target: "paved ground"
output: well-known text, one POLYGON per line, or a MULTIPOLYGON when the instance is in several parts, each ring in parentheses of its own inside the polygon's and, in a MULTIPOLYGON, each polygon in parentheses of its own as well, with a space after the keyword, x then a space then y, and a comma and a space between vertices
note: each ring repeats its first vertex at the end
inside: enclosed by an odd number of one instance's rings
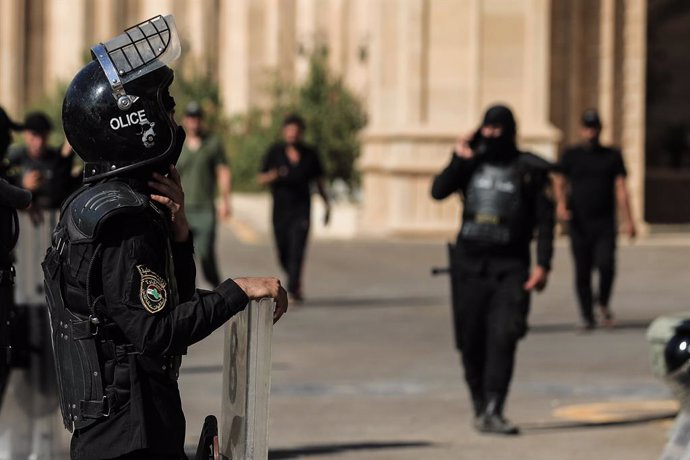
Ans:
MULTIPOLYGON (((270 428, 271 459, 337 460, 478 459, 627 459, 657 459, 670 424, 669 419, 648 421, 670 414, 667 389, 649 373, 649 348, 644 336, 647 324, 658 315, 688 310, 687 291, 690 280, 690 239, 657 237, 637 245, 620 248, 620 275, 613 306, 622 327, 580 336, 573 331, 577 317, 572 293, 570 259, 565 241, 559 242, 549 290, 533 299, 530 333, 521 345, 507 414, 523 428, 523 436, 510 439, 478 435, 470 428, 470 410, 456 352, 452 348, 447 278, 429 276, 430 266, 445 264, 444 242, 366 241, 318 241, 311 247, 306 274, 307 303, 290 311, 275 327, 270 428), (634 422, 596 425, 581 422, 610 421, 612 416, 634 422)), ((191 349, 179 380, 188 421, 188 445, 195 445, 204 415, 219 412, 221 388, 222 336, 221 330, 191 349)), ((229 276, 274 274, 277 269, 270 241, 254 234, 251 245, 240 242, 227 226, 219 232, 223 273, 229 276)))
MULTIPOLYGON (((581 336, 572 330, 577 318, 572 294, 570 258, 565 241, 559 242, 549 290, 533 299, 530 334, 520 347, 508 413, 523 429, 523 436, 509 439, 477 435, 470 427, 470 411, 457 355, 452 348, 446 277, 430 278, 429 267, 445 263, 443 242, 316 242, 311 248, 306 276, 307 303, 289 312, 275 327, 273 378, 270 427, 272 459, 344 460, 349 459, 657 459, 670 424, 668 420, 650 420, 673 412, 666 387, 649 373, 649 348, 645 338, 646 325, 658 315, 687 310, 687 285, 690 280, 690 240, 658 237, 640 244, 620 247, 620 275, 613 306, 622 327, 581 336), (616 419, 648 421, 616 424, 601 423, 616 419)), ((192 445, 204 414, 215 412, 220 393, 221 333, 192 348, 181 383, 189 430, 188 442, 192 445)), ((270 242, 260 239, 257 244, 244 245, 222 231, 223 271, 230 276, 275 274, 275 264, 270 242)))

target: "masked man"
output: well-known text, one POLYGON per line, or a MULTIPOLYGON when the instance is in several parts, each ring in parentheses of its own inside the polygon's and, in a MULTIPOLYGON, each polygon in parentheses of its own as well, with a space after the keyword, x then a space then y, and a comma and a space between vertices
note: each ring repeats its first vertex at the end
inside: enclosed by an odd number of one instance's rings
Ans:
POLYGON ((440 201, 455 192, 459 193, 464 205, 461 228, 457 238, 452 277, 458 297, 454 313, 456 344, 461 352, 466 381, 470 391, 475 413, 474 426, 481 432, 503 434, 518 434, 518 428, 503 417, 503 409, 512 376, 517 343, 526 333, 531 290, 543 290, 547 281, 553 249, 553 205, 549 195, 549 164, 538 157, 518 150, 516 146, 516 123, 512 113, 506 106, 496 105, 487 110, 481 126, 475 134, 458 139, 449 165, 433 180, 432 197, 440 201), (537 230, 537 264, 531 271, 530 242, 537 230))
POLYGON ((190 234, 184 210, 184 195, 175 166, 186 135, 173 119, 174 101, 168 92, 174 74, 167 64, 180 55, 180 45, 172 16, 159 16, 127 30, 125 34, 92 48, 93 59, 72 80, 63 103, 63 123, 68 140, 84 162, 84 186, 66 200, 43 265, 52 329, 64 425, 73 432, 71 451, 72 459, 184 459, 185 422, 176 379, 181 359, 190 345, 202 339, 247 305, 249 300, 272 296, 276 302, 275 321, 287 309, 287 296, 276 278, 227 279, 211 291, 195 291, 195 271, 190 234))

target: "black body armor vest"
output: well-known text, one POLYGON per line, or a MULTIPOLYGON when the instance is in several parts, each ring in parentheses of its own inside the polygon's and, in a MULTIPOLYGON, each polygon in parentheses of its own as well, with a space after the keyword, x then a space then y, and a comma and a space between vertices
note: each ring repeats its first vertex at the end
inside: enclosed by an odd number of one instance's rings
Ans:
POLYGON ((524 214, 523 197, 523 175, 518 160, 507 164, 496 164, 484 163, 479 165, 472 176, 465 192, 463 215, 463 221, 460 234, 463 239, 492 244, 503 245, 512 243, 517 236, 518 227, 524 214))
MULTIPOLYGON (((129 398, 129 381, 113 381, 113 366, 127 366, 129 355, 138 353, 112 321, 103 315, 101 310, 104 300, 101 277, 99 234, 113 217, 127 213, 135 213, 160 223, 162 236, 167 234, 167 221, 164 214, 144 195, 135 191, 129 184, 117 180, 84 187, 68 198, 62 208, 60 220, 53 233, 52 244, 48 250, 43 265, 46 292, 52 330, 52 340, 58 380, 61 411, 65 427, 70 431, 86 428, 97 420, 115 413, 129 398), (78 261, 69 258, 81 253, 78 261)), ((170 359, 176 379, 180 359, 170 359)), ((169 279, 174 279, 174 273, 166 273, 169 279)), ((177 292, 172 292, 171 299, 177 299, 177 292)), ((172 259, 168 250, 167 258, 172 259)))

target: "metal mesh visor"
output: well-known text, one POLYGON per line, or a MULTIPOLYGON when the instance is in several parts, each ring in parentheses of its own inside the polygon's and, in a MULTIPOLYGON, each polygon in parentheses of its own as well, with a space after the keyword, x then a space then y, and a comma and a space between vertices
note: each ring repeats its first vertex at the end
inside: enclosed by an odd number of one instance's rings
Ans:
POLYGON ((109 56, 122 83, 125 84, 166 65, 180 56, 181 50, 179 38, 173 16, 169 15, 163 16, 159 15, 127 29, 120 35, 103 44, 109 56))

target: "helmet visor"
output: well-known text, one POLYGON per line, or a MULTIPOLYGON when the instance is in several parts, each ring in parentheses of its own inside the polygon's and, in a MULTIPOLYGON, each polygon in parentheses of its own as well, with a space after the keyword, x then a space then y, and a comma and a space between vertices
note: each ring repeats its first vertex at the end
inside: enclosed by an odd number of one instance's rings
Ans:
POLYGON ((159 15, 127 29, 120 35, 102 44, 103 45, 122 84, 126 84, 168 64, 179 57, 181 53, 181 46, 173 15, 163 16, 159 15))

